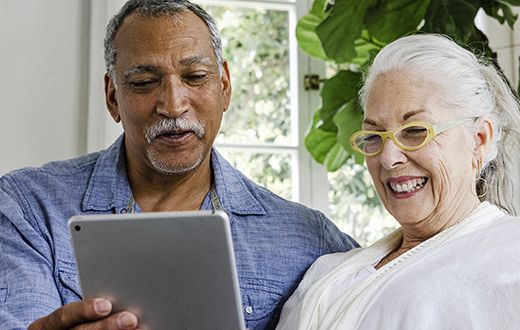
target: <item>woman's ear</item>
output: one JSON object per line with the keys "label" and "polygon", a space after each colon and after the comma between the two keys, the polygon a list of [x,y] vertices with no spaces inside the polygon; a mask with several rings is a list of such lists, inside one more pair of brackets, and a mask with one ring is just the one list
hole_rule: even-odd
{"label": "woman's ear", "polygon": [[478,120],[478,125],[477,130],[473,133],[474,143],[474,150],[475,156],[474,162],[475,167],[479,166],[478,165],[478,160],[482,161],[486,159],[489,152],[491,148],[494,135],[494,129],[493,124],[490,118],[484,117]]}

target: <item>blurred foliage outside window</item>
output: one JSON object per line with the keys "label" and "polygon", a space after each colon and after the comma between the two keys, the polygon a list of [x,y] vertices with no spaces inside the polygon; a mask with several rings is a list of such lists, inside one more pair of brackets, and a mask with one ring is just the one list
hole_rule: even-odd
{"label": "blurred foliage outside window", "polygon": [[[225,113],[223,123],[217,141],[217,148],[229,161],[251,179],[287,199],[292,199],[293,158],[290,151],[271,152],[278,146],[287,146],[296,142],[291,129],[291,105],[289,59],[289,21],[287,12],[260,7],[256,8],[211,5],[205,7],[216,19],[222,36],[224,56],[229,63],[233,94],[229,110]],[[250,149],[258,144],[271,147],[260,151]]]}
{"label": "blurred foliage outside window", "polygon": [[231,107],[225,115],[219,138],[219,143],[261,143],[288,144],[292,143],[291,121],[291,107],[289,61],[289,37],[288,12],[269,10],[262,8],[244,8],[225,6],[208,6],[208,10],[217,20],[223,39],[223,45],[224,57],[229,61],[233,92]]}
{"label": "blurred foliage outside window", "polygon": [[363,246],[367,246],[382,238],[397,228],[398,224],[382,205],[378,197],[369,174],[365,167],[354,162],[354,160],[348,160],[346,164],[336,171],[328,173],[330,187],[329,194],[331,217],[338,227],[343,231],[351,235]]}

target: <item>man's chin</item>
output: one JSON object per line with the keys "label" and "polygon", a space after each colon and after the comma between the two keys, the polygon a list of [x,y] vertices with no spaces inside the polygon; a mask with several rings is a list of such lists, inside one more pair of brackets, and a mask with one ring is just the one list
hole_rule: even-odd
{"label": "man's chin", "polygon": [[193,161],[188,161],[180,163],[178,162],[173,162],[161,159],[157,157],[153,157],[153,155],[147,155],[153,168],[159,173],[165,175],[173,176],[182,175],[190,172],[196,169],[202,162],[202,156]]}

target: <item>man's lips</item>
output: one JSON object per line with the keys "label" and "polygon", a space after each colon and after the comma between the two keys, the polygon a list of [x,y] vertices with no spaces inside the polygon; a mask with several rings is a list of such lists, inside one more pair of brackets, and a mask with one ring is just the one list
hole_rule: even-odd
{"label": "man's lips", "polygon": [[158,134],[154,139],[155,140],[163,141],[171,143],[179,143],[186,142],[184,141],[196,135],[193,131],[187,130],[189,131],[182,131],[166,132]]}
{"label": "man's lips", "polygon": [[155,138],[164,136],[166,137],[170,137],[181,136],[185,134],[194,133],[191,131],[173,131],[171,132],[167,132],[161,133],[156,136],[157,137]]}

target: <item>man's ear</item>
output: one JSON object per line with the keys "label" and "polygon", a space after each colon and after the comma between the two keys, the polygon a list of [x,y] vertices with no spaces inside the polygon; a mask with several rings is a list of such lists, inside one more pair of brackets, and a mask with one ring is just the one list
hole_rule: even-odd
{"label": "man's ear", "polygon": [[116,96],[115,82],[112,79],[108,73],[105,73],[104,79],[104,83],[105,99],[107,108],[111,116],[117,124],[121,119],[119,113],[118,104]]}
{"label": "man's ear", "polygon": [[222,75],[221,79],[222,85],[222,91],[224,98],[224,107],[223,112],[227,111],[228,107],[229,107],[232,91],[230,76],[227,60],[226,62],[225,60],[222,66]]}
{"label": "man's ear", "polygon": [[484,117],[479,120],[479,125],[473,136],[475,142],[474,147],[475,156],[474,163],[475,167],[479,166],[478,165],[478,160],[483,161],[487,156],[491,148],[494,135],[494,129],[493,124],[490,118]]}

